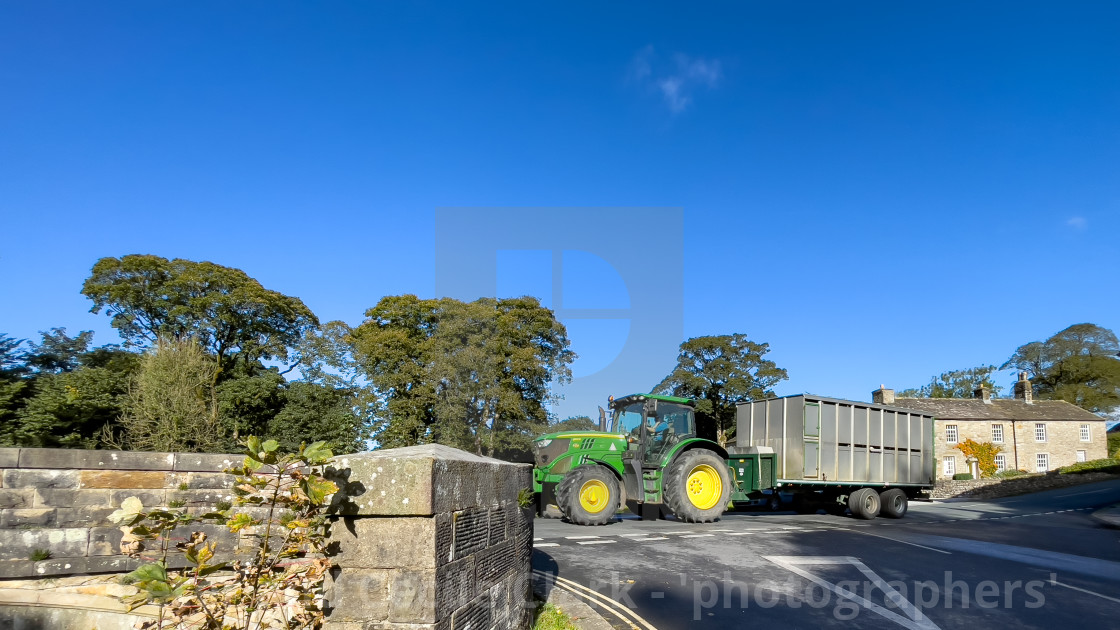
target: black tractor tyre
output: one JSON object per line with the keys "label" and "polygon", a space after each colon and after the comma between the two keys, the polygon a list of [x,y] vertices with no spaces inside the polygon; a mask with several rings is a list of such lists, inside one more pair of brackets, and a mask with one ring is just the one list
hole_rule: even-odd
{"label": "black tractor tyre", "polygon": [[891,518],[898,519],[904,517],[908,508],[908,497],[902,489],[898,488],[894,488],[883,491],[879,495],[881,506],[881,515]]}
{"label": "black tractor tyre", "polygon": [[881,504],[879,495],[873,488],[862,488],[857,490],[849,495],[848,506],[853,516],[857,518],[868,520],[874,519],[880,512]]}
{"label": "black tractor tyre", "polygon": [[[726,509],[732,490],[732,481],[726,461],[710,450],[695,449],[679,454],[668,468],[663,478],[665,503],[678,520],[691,523],[707,523],[719,519]],[[713,485],[718,481],[719,487]]]}
{"label": "black tractor tyre", "polygon": [[556,497],[558,506],[565,517],[571,522],[579,525],[590,526],[604,525],[613,519],[618,509],[620,501],[620,492],[618,479],[604,467],[596,465],[585,465],[568,472],[556,487]]}

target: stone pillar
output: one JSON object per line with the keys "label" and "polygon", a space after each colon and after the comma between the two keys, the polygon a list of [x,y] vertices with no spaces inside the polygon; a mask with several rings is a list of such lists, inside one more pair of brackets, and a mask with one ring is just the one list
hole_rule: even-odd
{"label": "stone pillar", "polygon": [[332,501],[331,549],[335,565],[327,592],[327,628],[332,630],[387,629],[525,629],[530,624],[530,580],[533,527],[531,508],[521,508],[518,503],[519,491],[531,488],[531,466],[481,457],[442,445],[425,445],[336,457],[328,474],[341,488]]}
{"label": "stone pillar", "polygon": [[895,393],[893,389],[885,388],[885,385],[881,385],[880,388],[872,392],[872,401],[874,404],[887,405],[893,405],[895,402]]}
{"label": "stone pillar", "polygon": [[986,385],[981,385],[973,391],[974,398],[980,399],[987,404],[991,404],[991,391]]}

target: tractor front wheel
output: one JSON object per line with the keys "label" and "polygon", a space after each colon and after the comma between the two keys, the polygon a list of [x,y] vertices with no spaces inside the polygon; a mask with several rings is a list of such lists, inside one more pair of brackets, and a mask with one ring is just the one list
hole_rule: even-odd
{"label": "tractor front wheel", "polygon": [[707,523],[718,519],[726,509],[732,489],[730,475],[726,461],[713,452],[705,449],[693,449],[680,454],[668,468],[664,477],[664,501],[679,520],[692,523]]}
{"label": "tractor front wheel", "polygon": [[620,504],[620,493],[618,480],[611,472],[599,465],[585,465],[571,471],[556,485],[556,496],[558,505],[565,516],[575,524],[591,526],[604,525],[612,520]]}

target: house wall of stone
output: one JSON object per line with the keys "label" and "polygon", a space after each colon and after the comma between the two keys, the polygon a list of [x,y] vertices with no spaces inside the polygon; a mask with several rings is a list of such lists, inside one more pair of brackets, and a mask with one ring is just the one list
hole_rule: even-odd
{"label": "house wall of stone", "polygon": [[[1006,456],[1006,468],[1036,472],[1036,454],[1047,453],[1049,462],[1048,470],[1054,470],[1077,462],[1077,451],[1084,450],[1087,461],[1107,457],[1107,439],[1104,421],[1039,421],[1046,425],[1047,440],[1043,443],[1035,440],[1035,421],[953,420],[937,419],[935,423],[935,456],[938,479],[952,478],[945,473],[944,458],[949,455],[955,458],[956,473],[969,473],[965,456],[956,446],[968,438],[980,442],[992,442],[992,424],[1002,424],[1004,436],[1001,453]],[[948,443],[946,425],[956,425],[958,429],[958,443]],[[1080,437],[1081,424],[1090,424],[1090,441],[1082,441]]]}

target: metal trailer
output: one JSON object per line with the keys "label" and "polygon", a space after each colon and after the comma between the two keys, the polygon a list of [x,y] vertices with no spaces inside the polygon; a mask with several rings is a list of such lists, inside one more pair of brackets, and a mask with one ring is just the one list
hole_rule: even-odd
{"label": "metal trailer", "polygon": [[729,464],[734,468],[754,459],[760,469],[772,468],[773,490],[794,493],[798,503],[814,506],[849,508],[856,517],[873,518],[881,512],[886,516],[900,517],[905,513],[907,501],[934,485],[934,417],[926,412],[876,404],[801,394],[738,404],[737,410],[736,445],[729,449]]}

